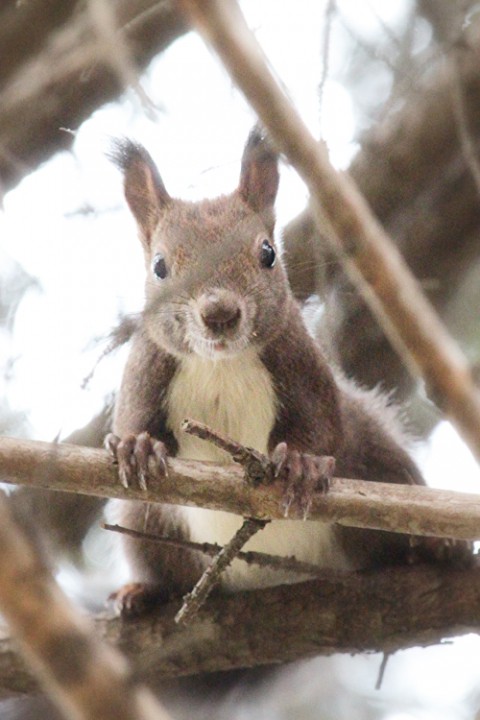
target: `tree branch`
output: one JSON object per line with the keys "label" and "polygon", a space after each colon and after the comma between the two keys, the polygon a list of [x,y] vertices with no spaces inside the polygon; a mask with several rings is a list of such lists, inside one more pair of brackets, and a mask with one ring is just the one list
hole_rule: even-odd
{"label": "tree branch", "polygon": [[146,689],[137,684],[120,654],[100,641],[87,620],[76,613],[36,555],[32,547],[17,529],[10,514],[5,495],[0,493],[0,576],[0,608],[19,644],[25,659],[49,695],[66,717],[82,720],[150,720],[154,718],[168,720],[167,715]]}
{"label": "tree branch", "polygon": [[[56,151],[69,147],[72,141],[71,133],[61,132],[61,128],[75,129],[100,105],[112,99],[125,89],[125,74],[118,71],[116,56],[106,55],[104,42],[97,35],[95,25],[86,6],[81,12],[78,4],[77,10],[63,26],[50,18],[46,18],[44,26],[45,36],[24,30],[33,46],[25,53],[25,44],[17,37],[24,29],[15,24],[17,5],[2,14],[1,19],[9,20],[16,33],[17,42],[8,44],[10,70],[7,78],[0,72],[0,191],[4,193],[11,188],[25,175]],[[135,67],[142,68],[157,53],[186,31],[185,23],[167,0],[122,0],[114,5],[119,30],[113,42],[123,43]],[[19,16],[33,16],[33,20],[42,13],[35,4],[26,3]]]}
{"label": "tree branch", "polygon": [[[95,622],[98,634],[120,648],[134,663],[140,677],[154,683],[166,678],[275,663],[341,652],[351,653],[369,651],[392,652],[399,649],[436,644],[446,638],[480,630],[480,568],[462,571],[444,568],[415,566],[367,573],[359,573],[261,590],[211,597],[200,612],[196,624],[184,630],[173,622],[181,601],[173,602],[131,623],[117,618],[100,618]],[[32,689],[32,680],[7,646],[0,649],[0,682],[4,695]]]}
{"label": "tree branch", "polygon": [[[349,172],[376,215],[394,239],[415,276],[419,278],[436,310],[444,316],[449,305],[457,295],[466,275],[479,259],[480,206],[477,190],[458,139],[458,125],[452,100],[452,75],[457,73],[469,132],[477,148],[480,135],[480,75],[478,71],[478,58],[480,50],[480,23],[473,17],[470,26],[462,31],[461,42],[448,57],[444,57],[422,77],[419,68],[415,83],[402,98],[402,106],[393,113],[388,111],[361,139],[361,149],[350,165]],[[358,378],[362,384],[372,387],[380,384],[404,398],[416,387],[362,299],[342,273],[340,264],[332,255],[319,227],[315,226],[311,210],[307,209],[284,228],[283,239],[289,279],[297,298],[303,299],[317,292],[326,303],[328,323],[320,322],[319,331],[334,345],[338,359],[347,375]],[[450,319],[452,333],[471,346],[477,325],[475,314],[463,313],[461,326]],[[429,5],[445,14],[455,7],[434,2]]]}
{"label": "tree branch", "polygon": [[[247,517],[266,519],[284,519],[283,488],[276,482],[254,488],[245,482],[243,469],[233,466],[168,458],[168,477],[152,483],[146,491],[132,487],[125,490],[119,481],[117,469],[106,451],[65,444],[53,444],[2,437],[0,441],[0,477],[5,482],[98,496],[182,505],[192,505],[223,510]],[[397,485],[333,478],[328,494],[318,496],[313,500],[309,518],[352,526],[401,532],[410,534],[468,539],[480,538],[480,497],[473,494],[435,490],[421,486]],[[156,468],[152,458],[151,473],[155,478]]]}
{"label": "tree branch", "polygon": [[310,190],[314,215],[327,230],[326,238],[343,263],[345,269],[377,317],[393,345],[402,355],[412,370],[422,375],[431,394],[454,423],[476,456],[480,460],[480,392],[475,385],[466,360],[424,297],[397,249],[373,215],[352,180],[334,169],[330,164],[325,147],[316,141],[273,76],[260,47],[248,28],[236,2],[228,0],[205,3],[194,0],[177,0],[208,43],[214,47],[233,79],[243,92],[268,130],[273,140],[297,170]]}

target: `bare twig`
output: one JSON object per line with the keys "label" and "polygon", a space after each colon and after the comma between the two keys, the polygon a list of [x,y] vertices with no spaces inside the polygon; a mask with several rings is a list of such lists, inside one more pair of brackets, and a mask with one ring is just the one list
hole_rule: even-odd
{"label": "bare twig", "polygon": [[325,8],[323,22],[323,34],[321,52],[322,50],[322,65],[321,74],[318,87],[318,105],[320,121],[322,120],[323,103],[325,87],[328,76],[329,69],[330,47],[331,35],[333,19],[336,9],[336,0],[328,0]]}
{"label": "bare twig", "polygon": [[380,690],[382,685],[385,673],[389,658],[390,658],[390,653],[384,652],[378,674],[377,680],[375,686],[375,690]]}
{"label": "bare twig", "polygon": [[255,486],[261,482],[265,483],[269,482],[273,479],[274,473],[272,464],[268,457],[253,448],[248,448],[216,431],[204,424],[191,419],[186,419],[182,424],[181,429],[186,432],[199,438],[210,442],[230,454],[233,460],[241,465],[245,471],[245,478],[247,482]]}
{"label": "bare twig", "polygon": [[241,550],[250,538],[265,527],[266,521],[247,518],[228,544],[223,547],[209,566],[203,573],[191,592],[184,597],[183,605],[175,617],[175,622],[184,625],[191,623],[198,615],[200,609],[215,586],[220,580],[221,575],[225,570],[239,554]]}
{"label": "bare twig", "polygon": [[213,46],[234,80],[243,92],[272,136],[274,141],[306,182],[312,196],[314,214],[327,232],[328,241],[381,323],[392,343],[408,363],[411,370],[422,375],[431,394],[454,423],[476,456],[480,459],[480,392],[474,383],[466,360],[424,297],[396,248],[374,217],[351,179],[335,170],[330,164],[324,147],[317,143],[271,73],[260,46],[248,28],[236,2],[232,0],[215,0],[205,3],[194,0],[177,0],[179,4],[208,43]]}
{"label": "bare twig", "polygon": [[[137,487],[123,488],[118,478],[118,470],[107,451],[62,444],[54,445],[37,441],[28,441],[2,437],[0,441],[0,479],[5,482],[96,496],[205,507],[224,510],[245,517],[256,517],[266,519],[283,519],[283,489],[276,483],[252,487],[245,483],[243,470],[235,465],[225,465],[168,458],[168,476],[157,483],[151,482],[146,492]],[[344,525],[401,532],[410,534],[467,539],[480,539],[480,500],[479,495],[437,490],[420,486],[398,485],[334,478],[328,493],[314,498],[308,519],[339,523]],[[155,478],[156,468],[152,458],[151,475]]]}
{"label": "bare twig", "polygon": [[147,690],[136,683],[124,659],[115,651],[99,641],[86,619],[74,612],[66,598],[37,558],[33,548],[20,533],[11,518],[5,496],[0,493],[0,572],[2,579],[0,586],[0,608],[19,643],[26,660],[50,696],[67,718],[84,720],[167,720],[167,714]]}
{"label": "bare twig", "polygon": [[[242,551],[237,553],[237,558],[248,564],[271,568],[285,572],[293,572],[303,576],[324,577],[326,570],[314,564],[299,561],[293,556],[285,557],[254,551]],[[215,543],[200,543],[172,538],[139,531],[116,524],[102,523],[101,527],[106,530],[126,535],[138,539],[145,539],[179,549],[185,549],[200,552],[211,557],[216,557],[223,547]],[[333,571],[328,570],[327,572],[330,578]],[[341,575],[344,571],[338,571]]]}

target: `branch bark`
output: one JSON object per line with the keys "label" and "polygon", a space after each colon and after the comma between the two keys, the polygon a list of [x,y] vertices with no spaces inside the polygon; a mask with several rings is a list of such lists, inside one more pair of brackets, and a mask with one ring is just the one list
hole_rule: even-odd
{"label": "branch bark", "polygon": [[[326,577],[322,580],[210,598],[200,612],[196,624],[187,630],[175,625],[174,620],[180,601],[173,602],[134,622],[126,622],[116,618],[99,618],[96,622],[97,634],[121,649],[134,663],[140,676],[153,684],[172,677],[291,661],[298,659],[341,652],[351,653],[369,651],[391,652],[409,647],[436,644],[446,638],[480,630],[480,569],[463,571],[434,567],[415,566],[340,577]],[[20,691],[29,692],[35,686],[22,664],[13,654],[6,643],[0,650],[0,690],[5,696]]]}
{"label": "branch bark", "polygon": [[[0,476],[4,482],[97,496],[181,505],[192,505],[223,510],[247,517],[257,517],[263,519],[284,519],[282,487],[276,482],[254,488],[244,481],[244,471],[236,465],[223,465],[170,458],[168,462],[168,476],[157,483],[151,483],[146,491],[132,487],[125,490],[119,481],[117,469],[106,451],[63,444],[54,444],[8,438],[0,438]],[[417,535],[474,539],[480,538],[480,497],[472,494],[436,490],[418,486],[385,484],[366,481],[333,478],[329,492],[314,499],[308,518],[359,527],[394,531]],[[152,458],[151,473],[155,478],[155,466]]]}
{"label": "branch bark", "polygon": [[480,392],[475,385],[466,360],[430,306],[395,246],[375,218],[352,180],[336,171],[330,164],[325,147],[317,143],[272,74],[260,47],[247,26],[235,1],[202,3],[197,0],[177,0],[179,4],[209,44],[213,46],[232,77],[253,107],[276,143],[305,181],[311,193],[313,211],[321,226],[327,229],[326,237],[349,275],[378,319],[393,345],[402,355],[412,371],[422,375],[431,394],[455,425],[476,456],[480,460]]}
{"label": "branch bark", "polygon": [[[71,133],[62,132],[61,128],[76,129],[97,107],[118,95],[124,88],[124,78],[115,66],[115,57],[108,58],[102,38],[98,37],[87,4],[81,12],[77,4],[74,12],[65,9],[58,15],[55,10],[43,17],[44,5],[25,3],[19,12],[17,4],[9,4],[0,17],[11,30],[10,36],[17,39],[3,46],[8,59],[8,75],[4,68],[0,73],[0,189],[3,193],[15,186],[22,177],[55,152],[69,147],[72,141]],[[167,0],[137,0],[133,2],[122,0],[114,5],[119,31],[114,41],[124,45],[135,68],[143,68],[153,56],[186,31],[186,24]],[[55,2],[57,6],[71,5]]]}

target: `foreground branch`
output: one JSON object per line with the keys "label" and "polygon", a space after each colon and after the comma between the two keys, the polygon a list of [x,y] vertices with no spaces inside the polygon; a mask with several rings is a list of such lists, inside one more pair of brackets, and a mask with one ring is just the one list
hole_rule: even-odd
{"label": "foreground branch", "polygon": [[0,493],[0,577],[0,609],[11,628],[31,669],[39,678],[44,688],[66,717],[84,720],[167,720],[167,715],[146,689],[136,684],[124,660],[118,653],[100,641],[87,621],[76,613],[37,557],[32,547],[16,528],[9,511],[5,496]]}
{"label": "foreground branch", "polygon": [[[168,476],[157,482],[152,482],[146,491],[132,487],[128,489],[123,488],[118,478],[118,472],[106,451],[65,444],[53,444],[2,437],[0,441],[0,477],[4,482],[104,497],[140,500],[180,505],[192,505],[228,511],[242,516],[266,519],[284,519],[283,488],[277,483],[252,487],[244,481],[244,471],[236,465],[232,466],[170,458],[168,462]],[[480,538],[480,497],[472,494],[435,490],[421,486],[397,485],[333,478],[328,495],[319,495],[313,501],[309,518],[359,527],[395,531],[416,535],[476,539]],[[155,465],[151,464],[151,473],[155,477]]]}
{"label": "foreground branch", "polygon": [[297,170],[310,189],[314,214],[318,219],[333,250],[337,253],[350,277],[375,313],[392,343],[414,370],[422,375],[435,400],[453,421],[475,454],[480,459],[480,392],[474,383],[465,359],[424,297],[397,249],[373,215],[352,180],[332,167],[325,147],[316,141],[273,76],[260,47],[248,28],[236,2],[232,0],[216,0],[206,3],[195,0],[177,0],[206,40],[216,51],[234,80],[243,92],[268,130],[273,140]]}
{"label": "foreground branch", "polygon": [[[390,653],[398,649],[435,644],[446,638],[480,630],[480,569],[457,571],[445,568],[416,566],[340,577],[326,577],[318,581],[210,598],[200,612],[196,624],[184,630],[173,622],[180,602],[174,602],[133,623],[116,619],[98,619],[96,625],[98,634],[112,642],[129,656],[144,679],[154,682],[170,677],[292,661],[296,659],[342,652],[380,651]],[[32,681],[6,644],[0,648],[0,682],[4,695],[33,689]]]}
{"label": "foreground branch", "polygon": [[[71,145],[73,138],[70,133],[62,132],[61,128],[76,129],[98,106],[114,98],[125,89],[125,78],[120,75],[116,66],[119,53],[107,52],[105,38],[100,37],[87,7],[75,12],[64,24],[58,23],[58,29],[45,27],[46,37],[34,42],[38,52],[25,51],[22,32],[28,43],[29,31],[17,28],[12,16],[19,14],[16,4],[12,13],[3,12],[1,17],[12,35],[12,22],[15,39],[8,44],[10,66],[8,78],[0,72],[0,193],[4,193],[15,185],[21,178],[54,153]],[[120,30],[111,40],[124,54],[128,53],[135,68],[143,68],[152,57],[185,32],[185,24],[167,0],[121,0],[113,5]],[[30,7],[28,22],[38,23],[37,15],[45,12],[45,8],[26,2],[27,11]],[[61,17],[66,16],[69,11],[61,10]]]}

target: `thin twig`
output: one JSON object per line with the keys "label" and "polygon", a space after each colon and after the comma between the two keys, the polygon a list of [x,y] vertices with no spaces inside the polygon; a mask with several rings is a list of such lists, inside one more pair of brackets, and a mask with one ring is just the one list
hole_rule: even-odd
{"label": "thin twig", "polygon": [[228,544],[223,547],[203,574],[190,593],[185,596],[183,605],[175,617],[175,623],[185,625],[191,623],[215,586],[219,581],[222,573],[238,555],[242,548],[252,536],[265,527],[266,521],[259,520],[251,518],[247,518]]}
{"label": "thin twig", "polygon": [[330,46],[331,35],[333,16],[336,9],[336,0],[328,0],[324,13],[323,24],[322,53],[322,67],[320,79],[318,87],[318,107],[320,122],[322,118],[324,92],[329,70]]}
{"label": "thin twig", "polygon": [[389,658],[391,657],[391,653],[384,652],[378,674],[377,680],[375,686],[375,690],[380,690],[382,685],[385,673]]}
{"label": "thin twig", "polygon": [[273,466],[269,458],[255,449],[244,446],[216,431],[204,424],[191,419],[185,419],[181,426],[182,430],[201,439],[208,441],[230,454],[233,460],[242,466],[245,471],[245,478],[247,482],[255,486],[261,483],[268,483],[273,479],[274,473]]}
{"label": "thin twig", "polygon": [[[294,572],[302,576],[323,577],[326,571],[331,578],[333,571],[324,569],[316,565],[300,561],[293,556],[284,557],[255,551],[239,551],[236,558],[250,565],[256,565],[262,567],[266,567],[285,572]],[[211,557],[216,557],[223,547],[215,543],[199,543],[162,536],[135,530],[116,524],[101,523],[101,527],[106,530],[125,535],[138,539],[144,539],[178,549],[189,550],[200,552]],[[338,574],[344,574],[341,570]]]}
{"label": "thin twig", "polygon": [[279,149],[297,170],[311,191],[313,214],[326,232],[325,236],[340,259],[349,275],[375,314],[392,343],[414,374],[421,374],[431,395],[455,424],[475,455],[480,459],[480,390],[475,386],[467,361],[429,304],[396,247],[375,218],[352,180],[332,167],[325,149],[311,134],[295,108],[279,86],[269,69],[262,50],[247,25],[237,3],[232,0],[212,0],[207,3],[196,0],[177,0],[178,4],[210,45],[216,50],[233,79],[248,99]]}

